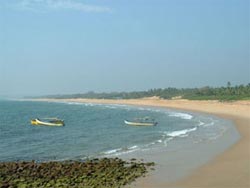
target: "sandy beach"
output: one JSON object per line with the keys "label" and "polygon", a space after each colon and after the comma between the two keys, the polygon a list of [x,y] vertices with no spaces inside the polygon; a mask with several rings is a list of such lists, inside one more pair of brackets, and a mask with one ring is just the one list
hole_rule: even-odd
{"label": "sandy beach", "polygon": [[[149,176],[140,179],[132,186],[139,187],[149,187],[156,188],[160,187],[181,188],[250,188],[250,101],[225,102],[211,101],[192,101],[179,99],[177,100],[164,100],[152,97],[154,98],[122,100],[87,99],[39,99],[39,101],[56,101],[79,102],[88,103],[111,104],[143,105],[148,106],[164,107],[197,112],[212,114],[222,118],[228,119],[234,122],[235,125],[241,136],[240,140],[235,144],[208,163],[195,170],[185,177],[175,182],[156,181],[153,177]],[[164,174],[161,174],[162,178],[164,181]],[[165,153],[164,152],[160,154],[164,157]]]}

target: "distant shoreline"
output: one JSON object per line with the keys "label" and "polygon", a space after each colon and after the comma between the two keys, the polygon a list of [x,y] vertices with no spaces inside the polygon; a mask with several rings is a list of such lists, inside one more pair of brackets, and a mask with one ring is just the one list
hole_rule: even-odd
{"label": "distant shoreline", "polygon": [[250,187],[250,148],[250,100],[230,102],[206,101],[193,101],[180,99],[174,100],[165,100],[154,97],[149,98],[137,99],[129,99],[125,100],[121,99],[114,100],[102,99],[32,99],[32,101],[70,102],[88,103],[109,104],[117,104],[134,105],[147,106],[164,107],[197,112],[201,112],[215,115],[224,118],[232,120],[235,124],[241,136],[240,140],[226,151],[207,164],[197,169],[194,173],[187,177],[174,183],[164,182],[155,182],[150,176],[145,178],[140,179],[136,182],[135,187],[156,187],[154,188],[163,187],[179,188],[205,187],[210,188],[233,187],[242,187],[240,188]]}

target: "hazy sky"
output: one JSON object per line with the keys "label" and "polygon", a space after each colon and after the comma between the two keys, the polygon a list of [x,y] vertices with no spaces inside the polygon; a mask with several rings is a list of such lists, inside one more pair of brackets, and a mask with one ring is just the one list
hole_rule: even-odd
{"label": "hazy sky", "polygon": [[152,88],[177,87],[198,87],[207,85],[214,86],[226,85],[226,81],[231,81],[232,85],[250,83],[250,35],[249,0],[100,0],[0,0],[0,95],[32,95],[78,93],[90,91],[119,91],[146,90]]}

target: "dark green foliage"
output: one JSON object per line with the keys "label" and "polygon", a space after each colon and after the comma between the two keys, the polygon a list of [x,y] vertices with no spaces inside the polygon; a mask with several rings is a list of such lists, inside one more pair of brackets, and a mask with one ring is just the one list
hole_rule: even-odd
{"label": "dark green foliage", "polygon": [[163,89],[151,89],[147,91],[127,92],[122,92],[100,93],[90,92],[83,94],[61,95],[56,95],[44,96],[41,98],[54,98],[59,99],[74,98],[78,98],[101,99],[135,99],[140,98],[157,96],[164,99],[171,99],[174,97],[180,96],[181,98],[195,100],[241,100],[250,99],[250,84],[246,85],[237,85],[232,87],[230,82],[228,82],[226,87],[208,87],[208,86],[200,88],[193,88],[187,89],[189,88],[183,89],[171,88],[171,87]]}
{"label": "dark green foliage", "polygon": [[231,83],[229,81],[227,84],[227,87],[221,87],[215,88],[209,87],[205,87],[197,89],[195,89],[191,92],[188,94],[184,94],[183,98],[195,100],[219,100],[223,101],[234,100],[246,100],[250,99],[250,84],[243,86],[245,85],[242,85],[231,87]]}
{"label": "dark green foliage", "polygon": [[144,163],[135,161],[127,162],[117,158],[104,158],[102,159],[95,159],[83,162],[77,161],[51,162],[39,163],[33,162],[6,162],[0,163],[0,187],[5,188],[13,187],[14,188],[42,188],[46,187],[61,188],[100,188],[105,187],[114,188],[118,188],[125,185],[130,183],[139,177],[144,175],[149,167],[154,165],[154,163]]}

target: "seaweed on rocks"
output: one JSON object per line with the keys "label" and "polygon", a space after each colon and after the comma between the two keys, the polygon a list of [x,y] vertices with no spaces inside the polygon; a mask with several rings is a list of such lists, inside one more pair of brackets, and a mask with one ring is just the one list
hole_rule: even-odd
{"label": "seaweed on rocks", "polygon": [[0,188],[40,188],[44,187],[63,188],[100,188],[105,187],[114,188],[118,188],[131,183],[137,178],[145,175],[154,163],[144,163],[140,161],[133,160],[129,162],[128,161],[124,161],[118,158],[103,158],[99,159],[94,159],[83,161],[60,161],[62,162],[55,161],[38,163],[34,161],[8,162],[0,162]]}

